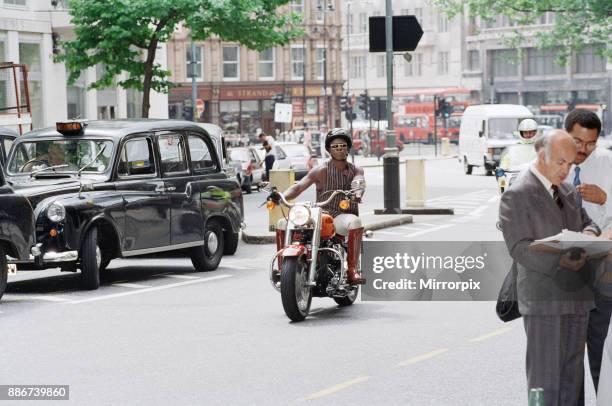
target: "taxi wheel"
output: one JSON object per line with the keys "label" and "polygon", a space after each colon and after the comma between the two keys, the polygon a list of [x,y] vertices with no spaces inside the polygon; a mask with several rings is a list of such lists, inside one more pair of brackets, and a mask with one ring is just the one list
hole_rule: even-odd
{"label": "taxi wheel", "polygon": [[235,233],[230,229],[225,232],[224,239],[224,246],[223,255],[232,255],[236,253],[239,242],[239,233]]}
{"label": "taxi wheel", "polygon": [[211,271],[217,268],[223,255],[224,249],[224,237],[222,228],[217,222],[208,222],[205,227],[204,234],[204,245],[191,248],[191,260],[197,272],[198,271]]}
{"label": "taxi wheel", "polygon": [[81,285],[83,289],[90,290],[94,290],[98,288],[100,284],[100,271],[102,263],[102,253],[98,243],[97,234],[97,229],[94,227],[88,231],[84,239],[81,249],[80,261],[81,275]]}
{"label": "taxi wheel", "polygon": [[7,283],[8,271],[8,267],[6,257],[6,253],[4,248],[0,243],[0,298],[2,297],[6,289]]}

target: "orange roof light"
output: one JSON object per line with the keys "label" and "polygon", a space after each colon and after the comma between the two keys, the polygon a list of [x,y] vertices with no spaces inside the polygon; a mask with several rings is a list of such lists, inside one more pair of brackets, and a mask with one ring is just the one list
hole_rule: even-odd
{"label": "orange roof light", "polygon": [[80,135],[83,131],[86,124],[81,121],[72,121],[68,122],[56,122],[56,130],[60,133],[64,135]]}

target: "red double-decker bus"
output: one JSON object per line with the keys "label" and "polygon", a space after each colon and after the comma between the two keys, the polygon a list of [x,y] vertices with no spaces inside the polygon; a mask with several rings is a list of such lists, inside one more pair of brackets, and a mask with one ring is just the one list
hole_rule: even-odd
{"label": "red double-decker bus", "polygon": [[434,143],[434,114],[435,110],[434,97],[445,99],[452,108],[450,117],[438,118],[436,124],[436,131],[438,139],[442,137],[447,137],[453,142],[458,142],[460,119],[466,107],[472,104],[470,100],[471,90],[466,88],[451,87],[447,88],[433,88],[402,90],[394,91],[394,97],[398,102],[398,112],[394,114],[394,128],[399,139],[405,142],[413,142]]}

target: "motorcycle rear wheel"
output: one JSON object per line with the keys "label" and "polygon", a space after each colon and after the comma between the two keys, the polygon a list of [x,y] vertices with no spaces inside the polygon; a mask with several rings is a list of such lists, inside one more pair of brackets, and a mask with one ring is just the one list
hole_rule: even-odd
{"label": "motorcycle rear wheel", "polygon": [[309,313],[312,299],[312,292],[309,286],[307,285],[308,279],[307,265],[305,261],[301,261],[295,257],[287,257],[283,259],[281,275],[281,297],[284,310],[286,314],[292,321],[296,322],[303,321]]}

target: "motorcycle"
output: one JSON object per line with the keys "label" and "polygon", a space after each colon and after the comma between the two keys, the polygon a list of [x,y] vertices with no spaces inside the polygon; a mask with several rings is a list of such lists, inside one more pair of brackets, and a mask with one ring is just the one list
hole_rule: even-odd
{"label": "motorcycle", "polygon": [[284,241],[277,241],[277,245],[283,247],[276,252],[271,261],[269,275],[271,284],[280,294],[285,313],[294,322],[302,321],[308,316],[313,296],[318,297],[331,297],[339,306],[351,306],[356,299],[359,291],[359,285],[350,285],[347,281],[347,238],[337,233],[334,226],[333,217],[322,210],[338,195],[344,196],[339,204],[341,211],[350,208],[350,200],[362,193],[365,187],[364,180],[357,180],[352,182],[350,191],[339,190],[329,191],[330,197],[326,200],[318,203],[310,202],[290,203],[273,188],[266,203],[269,210],[278,204],[273,200],[278,200],[289,209]]}

